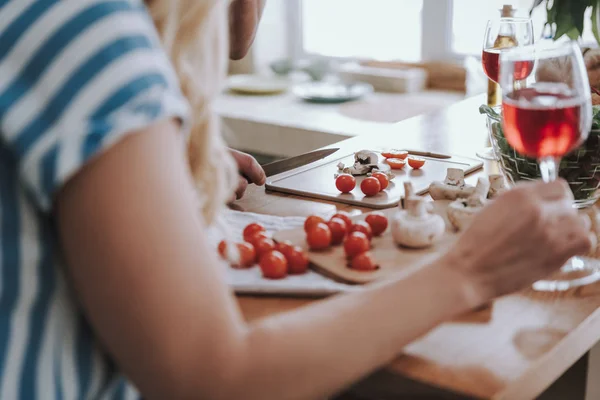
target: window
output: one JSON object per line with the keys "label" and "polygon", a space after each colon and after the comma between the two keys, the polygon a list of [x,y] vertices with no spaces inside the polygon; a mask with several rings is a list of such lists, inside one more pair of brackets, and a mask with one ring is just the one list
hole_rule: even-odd
{"label": "window", "polygon": [[[339,58],[361,58],[381,60],[400,60],[410,62],[437,59],[460,59],[468,55],[480,55],[486,20],[499,15],[502,4],[510,4],[517,8],[519,16],[528,15],[532,0],[279,0],[286,2],[291,9],[288,13],[295,55],[316,55]],[[546,17],[544,8],[540,6],[533,15],[536,37],[541,37]],[[583,42],[594,42],[588,10]]]}
{"label": "window", "polygon": [[383,60],[404,59],[408,61],[417,61],[421,59],[421,28],[423,0],[302,0],[302,35],[303,51],[312,54],[345,58],[367,58]]}

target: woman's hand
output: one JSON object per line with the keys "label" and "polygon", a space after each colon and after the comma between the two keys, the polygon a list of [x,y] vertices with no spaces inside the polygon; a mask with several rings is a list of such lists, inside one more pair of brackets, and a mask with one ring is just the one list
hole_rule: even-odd
{"label": "woman's hand", "polygon": [[266,178],[264,170],[254,157],[248,154],[236,150],[230,149],[230,152],[238,167],[239,175],[239,182],[235,194],[236,198],[238,199],[242,198],[249,184],[254,184],[261,186],[265,184]]}
{"label": "woman's hand", "polygon": [[572,205],[573,195],[564,181],[558,181],[549,184],[538,182],[521,185],[501,196],[481,212],[469,228],[464,233],[447,256],[454,267],[465,280],[470,295],[472,306],[477,306],[495,297],[516,291],[550,274],[561,267],[572,256],[586,254],[594,244],[595,238],[590,234],[590,217],[579,215]]}

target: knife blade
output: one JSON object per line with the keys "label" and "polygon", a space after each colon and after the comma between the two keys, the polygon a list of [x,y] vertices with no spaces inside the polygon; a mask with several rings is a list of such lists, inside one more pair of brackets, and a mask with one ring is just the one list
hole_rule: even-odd
{"label": "knife blade", "polygon": [[267,177],[275,175],[300,167],[325,158],[339,150],[339,148],[328,148],[326,149],[316,150],[311,152],[266,164],[262,166]]}

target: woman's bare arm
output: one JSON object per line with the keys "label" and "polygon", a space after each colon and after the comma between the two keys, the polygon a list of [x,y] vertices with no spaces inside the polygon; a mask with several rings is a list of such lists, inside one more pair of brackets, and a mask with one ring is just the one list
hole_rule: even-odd
{"label": "woman's bare arm", "polygon": [[[193,191],[174,122],[164,122],[140,134],[131,135],[80,171],[59,193],[56,208],[59,232],[70,276],[87,315],[100,338],[121,367],[147,398],[186,398],[237,399],[242,398],[307,399],[330,394],[388,362],[407,344],[441,322],[496,293],[492,290],[470,304],[464,272],[470,262],[485,263],[472,251],[461,254],[460,244],[454,254],[408,277],[358,293],[341,296],[283,315],[271,317],[247,326],[223,277],[223,267],[207,244],[203,227],[196,208]],[[509,273],[506,268],[494,265],[503,281],[525,283],[522,277],[530,272],[532,280],[539,277],[535,263],[515,250],[509,254],[523,259],[529,272]],[[549,243],[536,241],[535,224],[523,217],[528,237],[536,246]],[[453,265],[463,254],[467,264]],[[489,276],[484,276],[484,287],[492,282]],[[561,218],[562,229],[570,224]],[[502,256],[492,254],[494,260],[503,260]],[[525,203],[526,196],[515,200]]]}

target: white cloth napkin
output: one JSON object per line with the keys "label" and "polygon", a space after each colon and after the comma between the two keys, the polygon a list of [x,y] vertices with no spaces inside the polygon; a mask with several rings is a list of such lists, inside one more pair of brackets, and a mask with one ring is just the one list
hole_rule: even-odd
{"label": "white cloth napkin", "polygon": [[[360,290],[359,286],[340,283],[330,279],[310,269],[306,274],[289,276],[280,280],[271,280],[263,278],[259,267],[255,266],[249,269],[239,269],[227,268],[227,274],[228,282],[235,292],[241,294],[277,294],[291,296],[325,296],[345,291]],[[243,229],[252,222],[261,223],[269,233],[281,230],[298,228],[303,226],[305,218],[301,217],[283,217],[228,210],[221,217],[219,223],[209,229],[209,237],[212,244],[215,248],[222,239],[226,237],[233,241],[242,241]]]}

